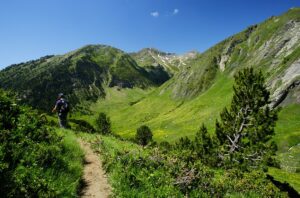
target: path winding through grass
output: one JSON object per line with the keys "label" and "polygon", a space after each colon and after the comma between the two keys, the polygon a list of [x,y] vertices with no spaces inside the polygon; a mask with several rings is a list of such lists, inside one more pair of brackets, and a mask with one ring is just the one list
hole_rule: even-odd
{"label": "path winding through grass", "polygon": [[85,154],[84,170],[82,180],[82,188],[80,193],[80,197],[87,198],[108,198],[111,194],[111,188],[109,184],[108,185],[107,177],[102,167],[102,164],[100,160],[99,155],[92,150],[89,144],[84,141],[80,139],[78,139],[78,141],[82,149],[84,150]]}

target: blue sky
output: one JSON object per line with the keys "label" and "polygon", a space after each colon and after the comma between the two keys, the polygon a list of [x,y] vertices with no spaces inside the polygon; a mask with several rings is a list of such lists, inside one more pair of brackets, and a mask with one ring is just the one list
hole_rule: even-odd
{"label": "blue sky", "polygon": [[51,54],[62,54],[88,44],[105,44],[114,46],[128,52],[136,51],[146,47],[154,47],[167,52],[182,53],[192,50],[204,51],[215,44],[233,34],[243,30],[249,26],[263,21],[273,15],[279,15],[293,7],[300,7],[300,0],[294,0],[199,0],[0,0],[0,69],[11,64],[30,60]]}

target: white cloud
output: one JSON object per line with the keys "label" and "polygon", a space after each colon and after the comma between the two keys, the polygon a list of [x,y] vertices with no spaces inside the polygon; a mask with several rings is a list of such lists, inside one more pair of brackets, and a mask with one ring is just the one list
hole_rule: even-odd
{"label": "white cloud", "polygon": [[153,11],[155,12],[151,12],[150,15],[154,17],[159,17],[159,12],[157,11]]}
{"label": "white cloud", "polygon": [[175,15],[179,13],[179,8],[178,10],[177,8],[173,10],[173,15]]}

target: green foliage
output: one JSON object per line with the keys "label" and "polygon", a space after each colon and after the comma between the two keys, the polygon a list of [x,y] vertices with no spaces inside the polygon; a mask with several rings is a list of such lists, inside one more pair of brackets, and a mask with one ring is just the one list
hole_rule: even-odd
{"label": "green foliage", "polygon": [[221,120],[216,122],[216,135],[219,141],[220,147],[220,151],[222,154],[222,159],[226,165],[230,167],[234,166],[242,168],[256,168],[264,163],[266,164],[270,157],[275,154],[276,145],[268,143],[274,133],[275,122],[277,119],[277,111],[269,109],[268,104],[270,103],[269,98],[269,94],[264,83],[264,78],[261,72],[259,73],[255,72],[252,68],[246,68],[241,71],[235,76],[234,93],[229,111],[226,107],[220,114]]}
{"label": "green foliage", "polygon": [[[66,146],[64,136],[58,135],[56,132],[45,125],[45,121],[36,112],[24,107],[18,105],[14,103],[14,99],[10,97],[6,94],[0,91],[0,110],[1,114],[0,119],[0,151],[0,192],[2,196],[9,197],[46,197],[69,196],[74,196],[82,170],[81,167],[82,153],[68,150]],[[65,182],[61,181],[60,174],[65,176]],[[77,162],[77,169],[72,168]],[[76,156],[71,156],[72,153]],[[67,183],[70,187],[66,186]]]}
{"label": "green foliage", "polygon": [[98,116],[96,120],[96,124],[98,132],[102,134],[111,134],[111,124],[110,119],[105,113],[101,112]]}
{"label": "green foliage", "polygon": [[95,128],[88,122],[84,120],[80,119],[76,119],[72,118],[68,120],[73,124],[72,129],[74,129],[76,131],[81,131],[93,133],[96,132]]}
{"label": "green foliage", "polygon": [[288,172],[284,170],[276,168],[269,168],[268,171],[268,173],[272,175],[275,179],[283,183],[286,182],[288,182],[300,195],[300,174]]}
{"label": "green foliage", "polygon": [[193,148],[196,153],[197,157],[205,164],[210,165],[214,165],[217,163],[216,154],[216,144],[215,139],[212,138],[208,133],[207,129],[204,124],[203,124],[198,132],[197,132],[194,140],[193,143],[194,148]]}
{"label": "green foliage", "polygon": [[150,142],[152,141],[152,137],[153,135],[151,130],[148,126],[144,125],[142,126],[137,129],[136,136],[136,140],[140,145],[145,146]]}
{"label": "green foliage", "polygon": [[182,150],[174,145],[174,149],[168,150],[162,150],[158,147],[150,148],[141,147],[131,142],[119,140],[113,137],[105,136],[101,137],[89,134],[80,134],[85,138],[94,143],[95,149],[101,153],[105,168],[109,174],[109,179],[114,191],[115,197],[225,197],[231,197],[236,194],[239,197],[248,197],[250,194],[253,197],[286,197],[286,193],[281,193],[272,183],[265,178],[265,173],[260,171],[246,172],[244,173],[237,169],[225,170],[213,169],[203,164],[199,158],[195,158],[191,160],[191,154],[188,149]]}
{"label": "green foliage", "polygon": [[[144,69],[138,68],[122,51],[106,46],[88,46],[62,56],[51,56],[9,67],[0,72],[0,86],[13,89],[19,91],[21,97],[27,102],[40,108],[49,108],[55,99],[58,89],[70,95],[72,106],[87,100],[94,101],[108,93],[106,100],[100,99],[97,105],[92,105],[92,111],[98,116],[99,111],[105,111],[113,121],[113,130],[123,137],[134,137],[134,129],[144,123],[153,130],[153,138],[160,141],[165,140],[174,141],[186,134],[190,138],[194,136],[199,122],[205,122],[209,132],[213,133],[214,120],[218,118],[219,113],[224,106],[228,105],[231,97],[232,74],[242,67],[252,66],[262,68],[268,78],[268,83],[272,84],[272,79],[282,76],[288,67],[299,58],[299,49],[298,44],[281,54],[277,54],[287,41],[277,43],[277,38],[281,38],[293,24],[299,20],[299,7],[279,17],[273,17],[261,24],[249,28],[245,31],[235,35],[218,44],[202,54],[195,60],[184,67],[169,81],[161,87],[152,92],[135,89],[103,89],[114,80],[111,86],[120,85],[129,85],[129,87],[145,87],[149,82]],[[276,128],[275,140],[278,145],[280,158],[287,159],[281,155],[289,156],[286,150],[299,143],[299,105],[286,106]],[[253,140],[244,137],[243,144],[254,144]],[[225,71],[218,72],[221,61],[224,60]],[[191,96],[192,100],[172,100],[171,96],[186,99]],[[146,66],[154,61],[145,58]],[[90,111],[83,111],[86,115]],[[4,155],[0,151],[0,158]],[[278,81],[278,87],[282,84]],[[91,117],[85,117],[86,121]],[[205,164],[204,155],[202,161]],[[123,66],[125,68],[114,68]],[[153,76],[151,70],[149,75]],[[227,149],[224,147],[221,152]],[[137,73],[138,78],[134,78]]]}
{"label": "green foliage", "polygon": [[[164,92],[168,84],[164,84],[161,88],[153,90],[129,89],[123,89],[119,91],[115,88],[106,90],[109,96],[105,99],[101,99],[97,103],[90,106],[90,108],[93,114],[93,120],[97,117],[99,112],[105,112],[111,119],[114,124],[112,126],[114,132],[126,138],[134,138],[136,129],[143,124],[145,124],[150,127],[153,132],[155,141],[163,141],[165,140],[173,142],[183,136],[186,135],[192,138],[195,134],[195,132],[199,126],[199,122],[205,122],[209,132],[211,133],[215,123],[215,119],[224,106],[230,102],[232,86],[232,79],[228,78],[224,75],[219,73],[218,80],[212,88],[195,99],[183,101],[179,100],[174,100],[169,96],[170,92]],[[86,120],[91,120],[89,115],[80,117]]]}
{"label": "green foliage", "polygon": [[[43,57],[37,60],[10,66],[0,72],[0,87],[17,91],[22,101],[36,108],[49,112],[54,104],[58,93],[62,92],[67,95],[67,99],[76,111],[76,106],[86,101],[95,102],[96,100],[105,96],[104,88],[116,86],[123,88],[129,88],[136,87],[145,88],[160,85],[168,79],[166,71],[157,69],[148,71],[143,68],[138,66],[136,62],[127,54],[115,48],[102,45],[90,45],[66,54],[62,56],[49,56]],[[154,74],[162,75],[156,79]]]}

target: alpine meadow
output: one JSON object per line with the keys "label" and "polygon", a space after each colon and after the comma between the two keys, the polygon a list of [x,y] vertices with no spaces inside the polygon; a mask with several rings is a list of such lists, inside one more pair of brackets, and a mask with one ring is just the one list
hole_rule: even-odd
{"label": "alpine meadow", "polygon": [[[261,23],[250,26],[243,31],[229,37],[201,53],[194,50],[180,55],[163,51],[153,48],[145,48],[135,52],[129,52],[107,45],[87,45],[62,55],[46,55],[38,59],[11,65],[0,71],[0,197],[88,197],[89,187],[94,180],[88,181],[85,175],[86,167],[94,162],[89,161],[87,151],[83,145],[87,145],[92,149],[92,153],[101,164],[98,168],[104,170],[110,190],[106,190],[110,197],[291,197],[300,197],[300,8],[292,8],[280,16],[273,16]],[[63,93],[71,106],[68,118],[68,128],[58,128],[57,117],[50,112],[58,93]],[[180,11],[174,12],[174,16]]]}

